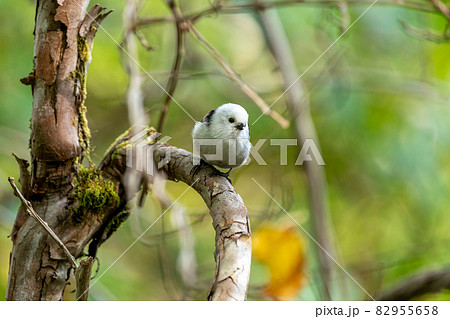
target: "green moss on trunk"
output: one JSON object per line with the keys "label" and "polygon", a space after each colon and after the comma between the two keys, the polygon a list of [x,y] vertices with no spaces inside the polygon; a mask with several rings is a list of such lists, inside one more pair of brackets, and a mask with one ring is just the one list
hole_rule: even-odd
{"label": "green moss on trunk", "polygon": [[103,178],[100,171],[94,168],[86,168],[80,165],[75,183],[74,198],[80,203],[73,213],[73,218],[74,222],[79,223],[89,214],[94,214],[101,218],[103,217],[103,209],[109,209],[112,207],[118,207],[120,203],[120,199],[117,190],[117,185],[110,180]]}

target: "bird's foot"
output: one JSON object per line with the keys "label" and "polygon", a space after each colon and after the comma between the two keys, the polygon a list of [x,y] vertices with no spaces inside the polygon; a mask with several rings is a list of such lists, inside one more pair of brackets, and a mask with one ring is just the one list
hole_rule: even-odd
{"label": "bird's foot", "polygon": [[203,159],[200,159],[200,163],[198,165],[194,165],[191,170],[190,173],[192,176],[198,174],[199,172],[203,167],[206,163]]}
{"label": "bird's foot", "polygon": [[226,178],[230,183],[231,184],[232,184],[232,180],[230,179],[229,175],[232,169],[231,167],[228,172],[225,173],[220,171],[216,169],[217,170],[213,173],[217,176],[221,176]]}
{"label": "bird's foot", "polygon": [[[190,172],[191,176],[198,174],[203,167],[203,166],[207,165],[209,166],[208,162],[207,164],[203,159],[201,159],[199,164],[193,166]],[[230,173],[232,169],[231,167],[228,172],[222,172],[216,169],[214,170],[213,175],[218,176],[225,177],[232,185],[232,182],[229,176]]]}

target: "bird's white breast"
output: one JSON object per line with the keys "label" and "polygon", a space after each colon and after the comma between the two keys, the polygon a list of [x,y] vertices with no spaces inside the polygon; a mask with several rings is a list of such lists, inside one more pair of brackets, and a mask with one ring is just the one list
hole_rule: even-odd
{"label": "bird's white breast", "polygon": [[[211,130],[204,123],[198,122],[195,126],[193,132],[194,143],[199,143],[199,154],[207,163],[223,168],[233,168],[238,167],[244,164],[249,156],[250,152],[251,144],[249,140],[248,128],[238,132],[235,136],[231,136],[228,134],[219,130]],[[217,159],[211,160],[210,155],[221,154],[221,157]]]}

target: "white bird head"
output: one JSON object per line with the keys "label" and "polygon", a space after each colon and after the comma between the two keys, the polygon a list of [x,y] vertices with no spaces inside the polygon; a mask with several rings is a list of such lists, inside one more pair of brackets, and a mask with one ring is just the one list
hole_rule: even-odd
{"label": "white bird head", "polygon": [[[229,103],[212,110],[205,115],[201,122],[196,123],[192,133],[194,144],[194,149],[207,163],[223,168],[234,168],[243,165],[249,156],[251,147],[250,138],[250,132],[248,124],[249,115],[243,107],[236,104]],[[220,153],[223,155],[221,159],[213,158],[208,158],[208,156],[218,154],[218,147],[222,148]],[[211,139],[222,143],[205,144],[201,142]]]}
{"label": "white bird head", "polygon": [[237,104],[228,103],[220,106],[214,110],[210,111],[204,118],[213,127],[217,129],[220,128],[221,133],[230,136],[235,136],[240,135],[241,132],[248,130],[248,118],[249,116],[246,110],[241,106]]}

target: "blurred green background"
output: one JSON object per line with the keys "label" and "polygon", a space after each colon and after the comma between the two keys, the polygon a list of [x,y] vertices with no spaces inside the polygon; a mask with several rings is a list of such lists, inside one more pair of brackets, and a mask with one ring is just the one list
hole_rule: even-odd
{"label": "blurred green background", "polygon": [[[408,21],[411,25],[443,32],[446,22],[442,15],[388,6],[373,6],[302,78],[310,95],[312,111],[320,140],[326,170],[333,230],[340,263],[370,292],[384,291],[409,274],[449,266],[450,222],[450,42],[436,43],[410,36],[402,28],[400,21]],[[142,300],[205,299],[214,274],[214,232],[206,206],[194,191],[189,190],[179,201],[188,214],[194,232],[198,279],[194,287],[185,287],[177,268],[179,239],[169,212],[91,288],[91,300]],[[29,159],[28,140],[32,101],[31,90],[18,81],[32,70],[35,3],[31,1],[0,1],[0,106],[0,295],[5,296],[11,242],[8,238],[19,204],[7,181],[8,176],[19,177],[18,166],[10,153]],[[290,146],[287,166],[279,166],[279,148],[266,142],[260,152],[269,165],[260,167],[254,161],[232,172],[233,184],[248,207],[253,232],[263,225],[278,227],[293,226],[300,237],[303,232],[251,181],[253,176],[308,230],[310,220],[306,179],[302,169],[293,165],[300,149]],[[198,30],[212,43],[238,73],[270,104],[283,92],[282,83],[275,63],[268,50],[258,23],[249,12],[236,14],[211,15],[197,22]],[[125,96],[129,79],[122,65],[123,55],[117,44],[101,29],[96,36],[88,78],[88,120],[92,132],[93,160],[98,163],[109,145],[129,126]],[[198,121],[211,109],[228,102],[240,103],[248,110],[252,123],[262,112],[223,72],[218,65],[189,33],[180,79],[174,98]],[[338,26],[339,14],[336,8],[294,5],[277,9],[292,46],[300,75],[341,33]],[[116,259],[162,212],[158,202],[151,194],[143,208],[134,210],[131,217],[99,250],[100,273],[107,269]],[[171,69],[175,42],[174,24],[158,24],[141,30],[148,42],[157,48],[150,52],[140,47],[139,62],[164,87]],[[190,135],[194,122],[172,102],[164,133],[172,137],[171,144],[192,151]],[[317,247],[305,237],[306,249],[305,283],[294,299],[301,300],[316,300],[318,275],[312,252]],[[250,128],[253,145],[260,138],[296,138],[294,125],[284,130],[267,115]],[[98,0],[99,5],[115,10],[101,25],[119,43],[125,35],[122,20],[124,1]],[[144,81],[145,107],[152,125],[156,125],[164,96],[162,90],[147,76]],[[335,299],[359,300],[367,297],[343,272],[338,271],[333,281]],[[249,294],[251,300],[266,299],[262,287],[270,281],[268,268],[253,260]],[[169,16],[170,12],[163,1],[144,1],[140,16]],[[181,9],[186,12],[207,7],[210,3],[205,0],[181,2]],[[167,191],[175,200],[186,188],[185,184],[168,182]],[[353,22],[367,6],[359,6],[348,10]],[[290,119],[283,98],[273,108]],[[66,299],[74,298],[70,286],[66,290]],[[450,299],[450,295],[442,294],[428,298]],[[166,235],[162,237],[163,224]]]}

